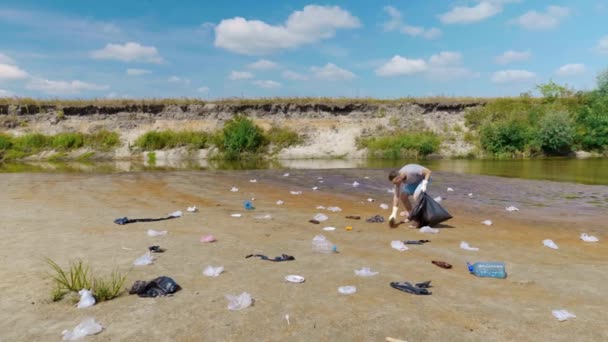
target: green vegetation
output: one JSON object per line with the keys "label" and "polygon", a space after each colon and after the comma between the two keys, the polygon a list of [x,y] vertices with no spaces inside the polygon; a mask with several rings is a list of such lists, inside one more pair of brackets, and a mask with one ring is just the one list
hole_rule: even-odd
{"label": "green vegetation", "polygon": [[304,138],[294,131],[286,128],[282,128],[277,126],[272,126],[268,131],[264,133],[266,139],[270,144],[274,146],[275,152],[285,148],[303,143]]}
{"label": "green vegetation", "polygon": [[221,132],[216,135],[216,145],[223,154],[226,159],[238,159],[242,157],[246,154],[254,154],[263,151],[268,142],[261,128],[253,123],[253,121],[243,116],[238,116],[226,122]]}
{"label": "green vegetation", "polygon": [[83,289],[91,290],[97,302],[109,300],[119,296],[123,290],[123,286],[126,280],[126,274],[122,274],[115,269],[107,279],[94,276],[89,265],[80,260],[74,262],[70,262],[69,268],[65,270],[52,260],[47,258],[46,261],[53,271],[51,278],[55,286],[52,291],[51,296],[54,301],[59,301],[67,294],[72,292],[76,293]]}
{"label": "green vegetation", "polygon": [[431,132],[415,132],[404,131],[400,132],[391,132],[385,135],[366,138],[362,138],[358,140],[358,146],[362,148],[368,148],[371,157],[381,158],[396,159],[406,157],[425,157],[433,153],[438,151],[441,141],[439,136]]}
{"label": "green vegetation", "polygon": [[156,153],[152,151],[147,153],[147,161],[148,165],[153,166],[157,165],[156,164]]}
{"label": "green vegetation", "polygon": [[177,131],[168,130],[164,131],[154,131],[148,132],[141,136],[135,141],[135,145],[143,150],[148,151],[168,149],[186,146],[192,149],[201,149],[209,147],[211,140],[211,135],[205,132],[189,131]]}

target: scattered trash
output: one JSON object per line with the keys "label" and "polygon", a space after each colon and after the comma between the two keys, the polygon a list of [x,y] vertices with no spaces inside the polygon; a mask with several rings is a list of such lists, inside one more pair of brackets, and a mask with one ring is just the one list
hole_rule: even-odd
{"label": "scattered trash", "polygon": [[155,237],[167,235],[166,234],[169,232],[165,230],[163,231],[159,231],[151,229],[150,228],[147,232],[147,235],[151,237]]}
{"label": "scattered trash", "polygon": [[243,202],[243,205],[244,209],[248,210],[252,210],[256,208],[254,207],[252,202],[248,200],[247,200]]}
{"label": "scattered trash", "polygon": [[455,190],[452,188],[448,187],[447,190],[448,192],[452,192]]}
{"label": "scattered trash", "polygon": [[385,210],[389,209],[389,208],[388,204],[383,203],[379,205],[380,208]]}
{"label": "scattered trash", "polygon": [[361,218],[360,216],[356,215],[347,215],[349,216],[345,216],[345,218],[350,219],[356,220],[360,220]]}
{"label": "scattered trash", "polygon": [[364,267],[359,270],[356,270],[354,271],[355,275],[363,277],[370,277],[379,274],[379,272],[375,272],[370,269],[371,268]]}
{"label": "scattered trash", "polygon": [[371,178],[368,176],[363,177],[366,179],[367,179]]}
{"label": "scattered trash", "polygon": [[278,200],[276,203],[276,205],[282,205],[285,203],[281,200]]}
{"label": "scattered trash", "polygon": [[367,198],[367,201],[370,202],[370,203],[376,201],[372,198]]}
{"label": "scattered trash", "polygon": [[290,194],[295,195],[301,195],[302,193],[302,191],[290,191]]}
{"label": "scattered trash", "polygon": [[283,254],[272,259],[267,257],[267,256],[259,254],[250,254],[245,257],[246,258],[254,257],[258,257],[262,260],[272,261],[275,262],[290,261],[295,260],[295,257],[285,254]]}
{"label": "scattered trash", "polygon": [[403,242],[398,240],[395,240],[391,242],[391,247],[399,251],[404,251],[409,249]]}
{"label": "scattered trash", "polygon": [[285,316],[286,322],[287,320],[288,325],[290,325],[290,321],[289,316],[287,313]]}
{"label": "scattered trash", "polygon": [[230,191],[233,192],[238,192],[239,190],[237,187],[233,186]]}
{"label": "scattered trash", "polygon": [[328,207],[326,208],[328,211],[335,212],[340,212],[343,210],[339,207]]}
{"label": "scattered trash", "polygon": [[366,218],[366,222],[373,223],[384,223],[385,221],[384,217],[380,215],[376,215],[371,217],[367,219]]}
{"label": "scattered trash", "polygon": [[555,318],[560,322],[568,320],[570,318],[576,318],[576,315],[573,314],[564,309],[560,309],[562,310],[552,310],[552,313]]}
{"label": "scattered trash", "polygon": [[448,263],[441,261],[432,261],[432,265],[433,264],[439,267],[446,269],[451,269],[452,267],[452,265]]}
{"label": "scattered trash", "polygon": [[134,219],[130,219],[126,217],[118,218],[114,220],[114,223],[121,225],[123,225],[138,222],[151,222],[167,220],[176,218],[182,216],[181,211],[178,211],[168,215],[167,217],[159,218],[152,218]]}
{"label": "scattered trash", "polygon": [[428,291],[428,288],[432,286],[430,284],[431,280],[426,282],[420,283],[413,285],[408,282],[390,282],[390,286],[401,291],[412,294],[421,295],[430,295],[433,293]]}
{"label": "scattered trash", "polygon": [[308,222],[315,224],[320,224],[320,222],[314,219],[310,219]]}
{"label": "scattered trash", "polygon": [[354,228],[351,226],[347,226],[346,225],[345,230],[350,231]]}
{"label": "scattered trash", "polygon": [[553,241],[549,239],[545,239],[544,241],[543,239],[543,245],[549,248],[554,249],[559,249],[559,248]]}
{"label": "scattered trash", "polygon": [[324,183],[324,181],[322,180],[320,180],[319,183]]}
{"label": "scattered trash", "polygon": [[258,215],[253,218],[257,219],[272,219],[272,216],[270,214],[266,214],[264,215]]}
{"label": "scattered trash", "polygon": [[231,217],[238,218],[239,218],[243,215],[239,213],[234,213],[236,214],[231,214]]}
{"label": "scattered trash", "polygon": [[138,266],[149,265],[153,263],[154,259],[151,255],[150,251],[149,253],[148,251],[147,253],[140,257],[135,260],[133,264],[136,266]]}
{"label": "scattered trash", "polygon": [[283,176],[285,177],[287,177],[291,174],[287,173],[284,173]]}
{"label": "scattered trash", "polygon": [[297,283],[301,283],[305,281],[305,279],[303,276],[295,275],[287,275],[286,277],[285,275],[285,280],[289,281],[287,282]]}
{"label": "scattered trash", "polygon": [[357,289],[355,286],[342,286],[338,288],[338,291],[339,293],[347,295],[356,293]]}
{"label": "scattered trash", "polygon": [[252,305],[252,300],[251,295],[246,292],[242,292],[239,296],[229,295],[225,295],[225,297],[228,301],[228,309],[231,310],[240,310],[248,307]]}
{"label": "scattered trash", "polygon": [[328,218],[328,216],[324,214],[320,213],[318,213],[312,218],[315,220],[321,222],[326,221]]}
{"label": "scattered trash", "polygon": [[133,248],[130,248],[122,246],[121,249],[126,250],[133,250]]}
{"label": "scattered trash", "polygon": [[442,201],[442,197],[440,196],[438,196],[433,199],[438,203],[440,203]]}
{"label": "scattered trash", "polygon": [[257,183],[257,179],[250,179],[249,182],[252,183]]}
{"label": "scattered trash", "polygon": [[166,276],[162,276],[154,279],[148,282],[139,280],[135,281],[130,290],[128,294],[136,294],[140,297],[151,297],[166,296],[174,293],[182,289],[172,278]]}
{"label": "scattered trash", "polygon": [[189,212],[197,212],[198,210],[196,206],[191,206],[193,207],[188,207],[187,210]]}
{"label": "scattered trash", "polygon": [[311,188],[313,189],[311,190],[315,190],[315,192],[318,188],[319,187],[315,186]]}
{"label": "scattered trash", "polygon": [[460,248],[465,250],[472,251],[477,251],[480,249],[476,247],[471,247],[467,242],[463,241],[461,241],[460,246]]}
{"label": "scattered trash", "polygon": [[328,231],[335,231],[336,229],[335,227],[327,226],[329,227],[324,227],[323,230]]}
{"label": "scattered trash", "polygon": [[360,185],[361,184],[356,181],[354,181],[352,185],[354,187],[359,187]]}
{"label": "scattered trash", "polygon": [[159,246],[157,245],[153,245],[155,246],[149,246],[148,248],[150,252],[155,253],[161,253],[165,252],[165,249],[163,249]]}
{"label": "scattered trash", "polygon": [[205,235],[200,238],[200,242],[207,243],[211,243],[217,241],[215,237],[212,235]]}
{"label": "scattered trash", "polygon": [[419,232],[424,233],[436,234],[439,233],[439,229],[428,227],[430,226],[425,226],[421,228],[420,228]]}
{"label": "scattered trash", "polygon": [[440,204],[436,202],[424,191],[419,197],[417,202],[412,209],[408,218],[411,221],[416,221],[419,228],[423,226],[433,226],[452,218],[452,217]]}
{"label": "scattered trash", "polygon": [[62,332],[64,342],[65,341],[72,341],[77,340],[89,335],[94,335],[99,333],[104,329],[99,323],[95,322],[95,318],[87,317],[81,321],[81,323],[76,326],[72,331],[66,330]]}
{"label": "scattered trash", "polygon": [[96,303],[95,299],[92,294],[92,291],[84,289],[82,289],[77,293],[81,296],[79,301],[77,305],[77,308],[86,308],[92,306]]}
{"label": "scattered trash", "polygon": [[170,217],[177,218],[183,216],[183,215],[182,211],[176,211],[171,213],[167,216]]}
{"label": "scattered trash", "polygon": [[312,248],[313,252],[322,253],[329,253],[336,252],[336,249],[334,245],[322,235],[317,235],[313,238],[312,243]]}
{"label": "scattered trash", "polygon": [[257,198],[253,197],[252,196],[251,201],[255,201],[256,199]]}
{"label": "scattered trash", "polygon": [[487,226],[490,226],[494,223],[490,220],[485,220],[481,222],[483,224]]}
{"label": "scattered trash", "polygon": [[212,266],[208,266],[203,270],[203,274],[206,276],[213,277],[218,277],[224,271],[224,267],[222,266],[218,266],[216,267]]}
{"label": "scattered trash", "polygon": [[584,241],[585,242],[597,242],[600,240],[597,237],[589,235],[586,233],[582,233],[580,237],[580,239]]}
{"label": "scattered trash", "polygon": [[429,240],[408,240],[404,241],[405,244],[422,245],[425,243],[427,243],[431,241]]}
{"label": "scattered trash", "polygon": [[393,194],[394,194],[395,191],[394,188],[389,188],[391,189],[387,189],[387,192]]}
{"label": "scattered trash", "polygon": [[520,210],[516,207],[514,206],[511,206],[507,207],[504,209],[510,212],[518,211]]}
{"label": "scattered trash", "polygon": [[468,197],[472,198],[470,197],[473,197],[473,195],[474,194],[470,193],[469,192]]}
{"label": "scattered trash", "polygon": [[317,206],[316,209],[319,210],[324,210],[327,208],[323,206]]}
{"label": "scattered trash", "polygon": [[501,262],[478,262],[473,264],[467,263],[467,266],[470,273],[475,275],[479,277],[487,277],[504,279],[507,276],[506,271],[505,264]]}

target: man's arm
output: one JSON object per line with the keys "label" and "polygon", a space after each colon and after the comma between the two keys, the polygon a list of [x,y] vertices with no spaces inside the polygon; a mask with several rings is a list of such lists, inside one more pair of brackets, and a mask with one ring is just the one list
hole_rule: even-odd
{"label": "man's arm", "polygon": [[393,198],[393,207],[398,207],[400,195],[401,188],[400,185],[394,185]]}

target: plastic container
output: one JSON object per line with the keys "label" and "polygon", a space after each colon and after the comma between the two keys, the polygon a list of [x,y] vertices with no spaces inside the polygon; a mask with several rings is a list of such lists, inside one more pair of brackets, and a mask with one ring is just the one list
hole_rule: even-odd
{"label": "plastic container", "polygon": [[468,268],[469,272],[479,277],[486,277],[505,279],[507,276],[505,265],[503,262],[478,262],[473,264],[467,263]]}
{"label": "plastic container", "polygon": [[255,209],[255,208],[252,203],[251,201],[247,200],[243,202],[244,209],[249,210],[251,210]]}
{"label": "plastic container", "polygon": [[312,243],[312,248],[313,252],[322,253],[330,253],[335,252],[334,245],[322,235],[318,235],[313,238]]}

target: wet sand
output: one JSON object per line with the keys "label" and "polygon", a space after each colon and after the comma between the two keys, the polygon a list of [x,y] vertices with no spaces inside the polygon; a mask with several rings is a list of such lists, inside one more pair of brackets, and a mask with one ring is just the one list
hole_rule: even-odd
{"label": "wet sand", "polygon": [[[608,341],[605,323],[608,319],[608,253],[605,214],[608,204],[608,187],[443,173],[435,173],[429,194],[446,197],[442,204],[454,216],[437,235],[422,234],[404,224],[394,230],[383,224],[345,219],[345,215],[390,215],[377,205],[390,202],[385,170],[298,170],[283,178],[283,170],[96,174],[0,174],[0,260],[0,341],[60,341],[63,329],[72,329],[85,317],[92,316],[105,327],[103,333],[83,339],[89,341],[382,341],[388,336],[409,341]],[[127,295],[80,310],[66,301],[50,301],[52,287],[45,256],[64,266],[78,257],[90,263],[97,273],[107,274],[114,268],[129,272],[126,285],[164,275],[174,278],[184,289],[171,297],[153,299]],[[477,278],[467,272],[465,261],[505,261],[509,276],[505,280]],[[391,289],[390,281],[432,281],[432,296],[417,296]],[[184,217],[165,221],[118,226],[112,222],[116,217],[160,217],[176,210],[184,211]],[[236,312],[228,310],[224,295],[245,292],[252,294],[255,306]],[[311,249],[311,239],[321,232],[338,246],[339,254],[314,254]],[[132,262],[156,244],[168,249],[151,266],[132,267]],[[389,248],[392,240],[429,239],[433,242],[401,252]],[[273,263],[243,256],[257,252],[272,257],[285,253],[295,256],[295,261]],[[551,310],[564,308],[578,316],[560,324],[551,314]],[[215,279],[201,274],[207,265],[225,266],[226,272]],[[381,274],[370,278],[355,277],[353,270],[368,266]],[[329,220],[318,226],[307,222],[317,212],[328,214]],[[296,273],[307,278],[303,284],[286,283],[283,276]],[[338,286],[355,285],[359,292],[348,296],[337,293]],[[600,243],[584,243],[578,239],[583,231],[599,237]],[[257,210],[244,212],[241,202],[254,196]],[[169,230],[168,236],[154,238],[146,236],[147,229]],[[443,260],[455,266],[450,271],[436,267],[430,260]],[[318,205],[342,207],[340,214],[316,210]],[[219,240],[212,244],[199,243],[200,235],[213,234]],[[476,253],[459,249],[460,240],[481,249]],[[542,246],[542,239],[552,239],[561,249],[553,250]],[[503,209],[512,204],[521,209],[511,214]],[[201,211],[189,214],[185,209],[195,204]],[[495,222],[490,228],[479,223],[487,218]],[[338,228],[333,232],[322,232],[324,225]],[[290,195],[289,190],[302,190],[302,196]],[[253,218],[270,213],[272,220]],[[242,218],[230,218],[231,213],[243,213]],[[357,189],[351,186],[355,180],[362,184]],[[280,207],[274,203],[279,199],[286,203]],[[236,185],[240,192],[228,191]],[[289,315],[291,325],[283,317]]]}

